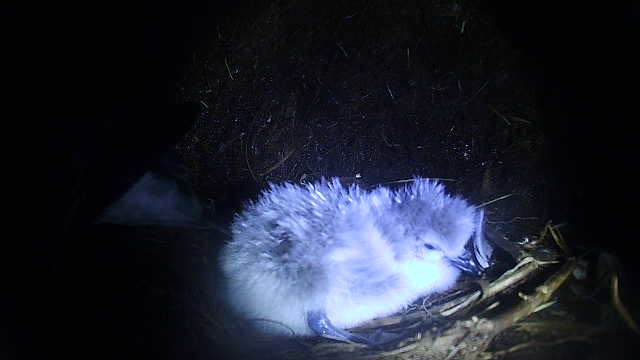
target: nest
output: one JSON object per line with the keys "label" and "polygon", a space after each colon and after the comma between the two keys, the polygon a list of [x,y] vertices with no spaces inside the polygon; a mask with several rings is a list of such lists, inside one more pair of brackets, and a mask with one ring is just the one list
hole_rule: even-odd
{"label": "nest", "polygon": [[[362,344],[338,342],[321,338],[289,340],[289,346],[280,344],[271,347],[272,358],[287,359],[492,359],[533,347],[558,344],[570,341],[586,341],[604,330],[602,327],[568,321],[521,321],[555,304],[552,298],[556,292],[570,277],[576,266],[576,258],[571,256],[565,243],[556,227],[548,223],[537,241],[515,248],[513,243],[505,241],[493,242],[513,258],[515,265],[493,276],[478,281],[462,280],[448,293],[436,297],[430,296],[416,302],[401,314],[375,319],[349,331],[356,333],[370,333],[381,330],[392,333],[412,334],[384,348],[373,348]],[[498,349],[491,344],[506,330],[534,335],[538,334],[555,335],[552,341],[542,342],[529,340]],[[561,251],[552,251],[549,246],[542,246],[544,237],[553,239]],[[624,311],[624,307],[618,307],[619,311]]]}

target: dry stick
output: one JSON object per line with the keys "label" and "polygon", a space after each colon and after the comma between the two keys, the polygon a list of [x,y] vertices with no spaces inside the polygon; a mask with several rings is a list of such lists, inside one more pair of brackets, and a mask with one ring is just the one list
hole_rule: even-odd
{"label": "dry stick", "polygon": [[427,319],[426,313],[417,311],[402,315],[390,316],[371,320],[367,321],[367,322],[356,327],[351,328],[351,330],[364,330],[394,325],[411,321],[422,321]]}
{"label": "dry stick", "polygon": [[386,87],[390,96],[392,100],[395,100],[395,98],[388,83],[387,82]]}
{"label": "dry stick", "polygon": [[337,42],[336,44],[339,48],[345,57],[345,58],[349,58],[349,57],[346,51],[341,44],[342,43]]}
{"label": "dry stick", "polygon": [[509,220],[503,220],[505,221],[500,220],[496,220],[492,221],[487,219],[486,223],[491,224],[509,224],[513,223],[517,221],[522,221],[537,220],[540,218],[536,217],[521,217],[517,216]]}
{"label": "dry stick", "polygon": [[226,56],[224,60],[226,68],[228,72],[228,74],[231,80],[235,80],[231,73],[228,63]]}
{"label": "dry stick", "polygon": [[560,232],[560,231],[557,230],[557,226],[552,225],[548,222],[547,226],[552,237],[555,242],[560,248],[565,256],[571,256],[571,252],[563,238]]}
{"label": "dry stick", "polygon": [[527,124],[532,124],[532,122],[523,118],[511,115],[510,114],[509,118],[514,121],[521,122]]}
{"label": "dry stick", "polygon": [[271,167],[264,172],[259,174],[260,177],[264,177],[266,175],[270,173],[279,167],[285,162],[287,161],[290,156],[294,153],[294,150],[289,150],[285,155],[284,157]]}
{"label": "dry stick", "polygon": [[631,316],[630,314],[623,304],[619,296],[618,283],[618,278],[617,274],[613,274],[611,280],[611,287],[612,301],[615,308],[624,321],[627,326],[637,334],[640,335],[640,330],[638,326]]}
{"label": "dry stick", "polygon": [[[553,293],[568,277],[575,266],[575,260],[570,259],[560,270],[548,279],[523,301],[504,313],[492,319],[479,319],[461,322],[462,326],[457,326],[450,329],[436,339],[435,347],[452,349],[457,352],[457,357],[463,359],[476,359],[488,346],[495,336],[531,313],[542,304],[548,301]],[[516,270],[520,268],[531,269],[538,265],[536,260],[528,260],[522,262],[512,270],[516,276],[523,276],[523,272],[529,275],[530,271]],[[432,359],[443,358],[442,354],[433,354]],[[458,344],[465,344],[464,348],[459,348]]]}
{"label": "dry stick", "polygon": [[[477,291],[469,295],[462,300],[458,299],[452,301],[442,306],[447,310],[441,311],[441,315],[449,316],[469,308],[482,298],[488,298],[494,296],[509,287],[517,285],[531,276],[535,271],[545,264],[531,257],[526,257],[513,268],[507,271],[501,276],[484,289],[484,297],[481,291]],[[425,340],[420,342],[407,344],[407,345],[389,352],[383,352],[364,356],[358,358],[367,359],[377,357],[385,357],[398,355],[412,351],[429,341],[427,336]],[[451,333],[449,339],[457,339],[464,338],[466,333],[468,333],[467,329],[456,326],[448,331]],[[493,332],[492,332],[485,338],[493,338]],[[463,350],[457,347],[455,349],[456,353]],[[440,358],[436,354],[432,354],[434,359]],[[532,308],[533,311],[539,304]],[[448,355],[453,356],[450,352]]]}
{"label": "dry stick", "polygon": [[[469,308],[482,298],[483,299],[492,297],[506,289],[516,285],[524,281],[528,278],[545,263],[537,260],[531,257],[526,257],[514,267],[506,272],[484,289],[484,294],[480,291],[473,292],[462,299],[455,299],[441,306],[444,310],[439,313],[444,316],[449,316]],[[403,322],[409,319],[416,320],[414,314],[394,317],[392,322],[390,318],[380,319],[372,321],[376,327]],[[416,346],[416,343],[412,343],[391,352],[380,353],[375,356],[389,356],[398,354],[413,350]],[[416,312],[423,320],[427,318],[423,312]],[[367,356],[366,359],[372,356]]]}
{"label": "dry stick", "polygon": [[555,300],[554,300],[547,302],[543,304],[542,304],[535,309],[534,309],[533,313],[541,311],[557,303],[559,301]]}
{"label": "dry stick", "polygon": [[[425,336],[419,341],[390,351],[373,353],[358,353],[361,349],[336,345],[317,348],[324,355],[331,354],[335,356],[344,355],[344,351],[351,352],[350,358],[362,359],[381,358],[390,358],[407,359],[414,355],[421,357],[433,359],[445,359],[449,356],[464,359],[476,359],[484,352],[495,336],[530,314],[541,305],[549,301],[551,296],[566,280],[575,266],[575,259],[570,259],[563,267],[540,286],[537,287],[533,294],[526,296],[523,301],[501,315],[491,319],[482,319],[472,318],[472,320],[460,322],[458,326],[452,327],[436,338]],[[501,276],[493,285],[488,287],[487,293],[493,294],[526,278],[543,263],[529,257],[521,261],[518,265]],[[510,280],[509,277],[514,277],[519,280]],[[459,305],[458,310],[465,307]]]}
{"label": "dry stick", "polygon": [[318,357],[329,354],[332,354],[331,358],[338,353],[349,353],[366,348],[367,345],[355,343],[338,343],[328,342],[326,343],[320,343],[312,347],[311,351],[314,357]]}
{"label": "dry stick", "polygon": [[510,197],[514,195],[512,192],[511,194],[507,194],[499,197],[492,200],[488,201],[476,206],[476,208],[481,208],[493,203]]}
{"label": "dry stick", "polygon": [[248,171],[249,169],[250,174],[256,183],[256,184],[261,185],[261,183],[256,176],[250,164],[248,156],[248,144],[245,144],[245,160],[247,167]]}
{"label": "dry stick", "polygon": [[505,116],[493,107],[489,105],[490,110],[491,110],[499,117],[509,126],[511,125],[511,123],[507,118],[506,116]]}
{"label": "dry stick", "polygon": [[[477,359],[479,355],[487,348],[497,334],[512,326],[520,320],[531,314],[538,307],[549,300],[551,296],[566,280],[570,275],[575,266],[575,259],[569,259],[559,271],[549,278],[541,285],[537,287],[533,294],[529,295],[521,302],[513,307],[508,311],[487,322],[482,321],[476,322],[476,326],[468,329],[468,333],[463,336],[461,341],[466,341],[468,346],[463,351],[461,358],[468,359]],[[461,332],[460,328],[456,328],[452,331]]]}
{"label": "dry stick", "polygon": [[232,138],[228,140],[219,146],[217,152],[212,155],[211,159],[215,159],[229,148],[230,145],[239,139],[243,139],[241,138],[246,134],[242,131],[239,135]]}
{"label": "dry stick", "polygon": [[489,83],[489,81],[486,81],[472,96],[465,101],[463,105],[466,105],[472,101]]}
{"label": "dry stick", "polygon": [[526,300],[513,307],[510,311],[498,317],[494,320],[496,333],[501,331],[527,316],[542,304],[548,301],[553,293],[564,283],[571,273],[575,266],[575,259],[569,259],[560,270],[548,279],[541,285],[537,287],[534,293],[528,296]]}
{"label": "dry stick", "polygon": [[474,304],[482,298],[490,298],[510,287],[516,285],[530,277],[533,272],[540,268],[544,263],[537,260],[532,257],[526,257],[513,268],[505,272],[501,276],[486,287],[483,291],[479,290],[469,295],[464,300],[456,299],[443,306],[445,310],[441,311],[441,315],[446,316],[450,316]]}

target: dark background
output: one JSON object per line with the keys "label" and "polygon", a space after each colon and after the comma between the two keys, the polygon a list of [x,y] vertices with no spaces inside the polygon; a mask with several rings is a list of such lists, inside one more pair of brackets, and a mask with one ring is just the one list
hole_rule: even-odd
{"label": "dark background", "polygon": [[[109,231],[96,234],[88,224],[107,206],[184,136],[201,111],[199,104],[176,104],[173,88],[189,65],[194,51],[212,38],[217,24],[231,18],[242,18],[263,10],[266,3],[243,1],[228,2],[190,1],[170,5],[152,1],[135,4],[108,3],[61,6],[45,24],[39,45],[52,76],[45,86],[52,105],[46,120],[50,149],[48,236],[38,252],[43,274],[41,311],[26,323],[30,334],[50,339],[47,346],[32,350],[45,353],[55,350],[72,355],[109,358],[124,353],[133,356],[196,356],[204,353],[170,322],[176,319],[161,310],[173,303],[146,303],[131,274],[160,271],[153,263],[146,265],[140,260],[147,251],[125,242],[109,242]],[[637,189],[634,173],[637,162],[635,122],[637,63],[638,10],[625,3],[608,4],[483,1],[479,7],[495,14],[498,26],[525,55],[523,65],[539,95],[537,101],[547,148],[545,162],[552,180],[551,215],[574,225],[572,236],[587,246],[605,247],[622,258],[627,273],[634,274]],[[183,280],[169,273],[166,278],[178,284]],[[125,265],[116,268],[108,264],[113,260]]]}

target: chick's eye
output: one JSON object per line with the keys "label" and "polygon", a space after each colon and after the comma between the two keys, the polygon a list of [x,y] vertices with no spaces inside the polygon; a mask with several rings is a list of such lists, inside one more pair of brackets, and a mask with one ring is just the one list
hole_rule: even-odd
{"label": "chick's eye", "polygon": [[432,250],[436,248],[433,245],[426,243],[425,242],[424,247],[427,249]]}

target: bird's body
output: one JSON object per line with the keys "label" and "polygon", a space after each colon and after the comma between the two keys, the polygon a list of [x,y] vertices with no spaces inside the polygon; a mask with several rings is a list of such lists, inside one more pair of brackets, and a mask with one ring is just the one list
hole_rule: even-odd
{"label": "bird's body", "polygon": [[280,325],[266,326],[268,332],[311,336],[318,329],[310,323],[310,314],[322,314],[338,329],[350,328],[370,319],[395,313],[422,296],[448,289],[455,283],[460,271],[450,259],[463,259],[467,252],[464,247],[477,231],[480,214],[463,199],[447,195],[439,183],[417,177],[412,184],[396,191],[381,187],[368,192],[356,186],[343,187],[337,179],[301,186],[289,184],[273,185],[236,217],[232,227],[232,239],[223,249],[221,263],[227,280],[230,302],[245,318],[266,319]]}

